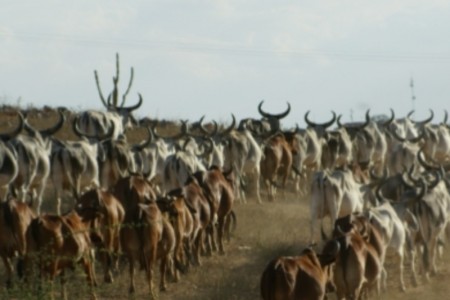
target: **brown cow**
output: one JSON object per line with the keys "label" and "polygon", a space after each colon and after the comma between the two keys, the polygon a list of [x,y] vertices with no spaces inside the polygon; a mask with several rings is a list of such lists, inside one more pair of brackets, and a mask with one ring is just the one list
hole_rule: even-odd
{"label": "brown cow", "polygon": [[267,266],[262,275],[260,285],[261,296],[265,300],[320,300],[325,299],[325,295],[331,285],[329,273],[331,271],[329,266],[334,262],[339,251],[339,244],[333,241],[326,244],[321,254],[317,254],[311,248],[307,248],[302,252],[300,256],[288,257],[280,257],[271,261]]}
{"label": "brown cow", "polygon": [[[54,277],[60,275],[62,278],[62,297],[66,300],[65,281],[65,269],[69,268],[73,269],[76,263],[81,263],[86,274],[88,283],[92,290],[91,299],[97,299],[93,288],[97,285],[91,255],[92,244],[89,235],[90,228],[88,223],[84,223],[80,216],[74,210],[62,216],[54,215],[42,215],[32,220],[27,230],[26,235],[27,248],[24,265],[25,269],[26,281],[28,281],[32,266],[37,263],[40,276],[47,275],[53,284]],[[51,292],[53,298],[53,289]]]}
{"label": "brown cow", "polygon": [[[226,223],[231,212],[234,201],[234,192],[231,183],[226,177],[231,175],[227,173],[225,175],[219,168],[213,166],[206,172],[198,172],[194,174],[201,187],[203,188],[204,193],[211,205],[213,217],[213,222],[215,222],[215,218],[217,218],[217,235],[219,247],[219,253],[223,255],[224,254],[223,237]],[[213,230],[210,231],[212,246],[213,250],[216,250],[215,234]],[[213,229],[214,225],[210,228]]]}
{"label": "brown cow", "polygon": [[283,192],[286,185],[287,179],[291,171],[293,156],[293,149],[289,143],[285,140],[284,134],[280,132],[270,137],[264,144],[263,151],[263,157],[260,164],[262,178],[266,186],[269,201],[274,201],[274,187],[277,186],[276,181],[279,175],[281,177]]}
{"label": "brown cow", "polygon": [[334,235],[339,236],[337,239],[341,246],[341,252],[336,262],[335,275],[335,282],[337,290],[338,299],[343,299],[346,297],[355,297],[351,299],[358,299],[362,293],[367,293],[375,286],[378,296],[380,293],[380,276],[385,273],[383,264],[386,250],[383,240],[380,233],[363,215],[351,215],[338,219],[335,223]]}
{"label": "brown cow", "polygon": [[11,260],[17,255],[22,256],[25,254],[26,248],[26,230],[34,217],[34,213],[27,204],[17,201],[14,199],[10,199],[0,204],[0,256],[1,256],[7,272],[6,279],[7,287],[11,287],[12,283],[13,268]]}
{"label": "brown cow", "polygon": [[91,222],[91,238],[95,243],[99,252],[99,256],[103,266],[104,272],[104,281],[108,283],[113,283],[112,271],[115,266],[117,269],[118,258],[120,251],[120,227],[124,221],[125,211],[120,201],[109,192],[97,188],[85,192],[77,201],[75,209],[85,222]]}
{"label": "brown cow", "polygon": [[175,245],[175,234],[173,229],[168,220],[164,218],[156,203],[156,197],[155,193],[147,181],[142,176],[130,176],[119,180],[113,189],[116,196],[125,208],[125,219],[120,233],[122,249],[129,262],[130,282],[129,293],[135,293],[135,288],[134,273],[136,260],[140,263],[142,269],[146,271],[151,296],[155,298],[153,286],[153,266],[159,258],[161,261],[160,270],[161,274],[160,279],[160,290],[166,290],[166,270],[168,265],[171,264]]}
{"label": "brown cow", "polygon": [[183,195],[174,193],[158,199],[157,204],[161,211],[168,214],[170,222],[173,227],[175,233],[176,241],[174,254],[174,258],[176,267],[173,271],[176,283],[179,279],[179,275],[178,268],[183,272],[187,271],[189,263],[188,258],[191,258],[194,239],[194,223],[193,214],[195,213],[194,209],[189,207]]}
{"label": "brown cow", "polygon": [[[202,188],[197,180],[194,176],[190,176],[185,184],[182,188],[171,191],[168,195],[172,196],[177,195],[182,195],[193,216],[194,226],[194,238],[193,260],[196,265],[201,265],[200,257],[200,253],[204,253],[211,254],[211,235],[207,233],[212,231],[213,211],[212,202],[208,200],[204,193]],[[204,243],[206,243],[206,251],[205,247]]]}

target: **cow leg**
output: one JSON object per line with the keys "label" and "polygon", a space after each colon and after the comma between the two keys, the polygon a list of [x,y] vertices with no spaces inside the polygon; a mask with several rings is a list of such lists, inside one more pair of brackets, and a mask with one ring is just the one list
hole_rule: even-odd
{"label": "cow leg", "polygon": [[260,173],[259,169],[257,169],[254,174],[254,183],[256,196],[259,204],[263,204],[262,203],[260,195]]}
{"label": "cow leg", "polygon": [[129,294],[134,294],[135,292],[135,282],[134,278],[135,274],[135,261],[133,256],[131,254],[128,258],[129,262],[129,273],[130,279]]}
{"label": "cow leg", "polygon": [[[404,258],[403,252],[401,249],[397,254],[399,262],[399,269],[400,283],[400,287],[401,291],[405,292],[406,290],[404,280],[404,264],[403,266]],[[386,283],[384,283],[384,290],[386,290]]]}
{"label": "cow leg", "polygon": [[201,229],[197,234],[197,235],[194,242],[194,261],[195,265],[200,266],[201,266],[200,255],[200,253],[203,247],[203,229]]}
{"label": "cow leg", "polygon": [[166,283],[166,273],[168,262],[169,254],[165,254],[161,259],[160,264],[160,291],[165,291],[167,290]]}
{"label": "cow leg", "polygon": [[415,288],[416,287],[418,286],[418,282],[416,268],[415,262],[416,256],[416,249],[413,248],[409,250],[409,256],[411,273],[413,274],[412,279],[412,284]]}
{"label": "cow leg", "polygon": [[153,267],[156,255],[157,250],[155,246],[154,249],[151,249],[149,254],[146,258],[145,265],[146,263],[146,272],[149,289],[151,299],[157,299],[156,295],[154,294],[153,277],[154,274]]}
{"label": "cow leg", "polygon": [[67,300],[66,281],[65,271],[63,270],[60,275],[61,293],[61,298],[65,300]]}
{"label": "cow leg", "polygon": [[223,238],[225,221],[226,216],[221,216],[220,218],[219,216],[217,232],[218,236],[219,252],[220,255],[224,255],[225,254],[223,242]]}
{"label": "cow leg", "polygon": [[84,257],[81,262],[83,266],[87,281],[91,291],[91,298],[92,300],[97,299],[94,288],[98,285],[97,284],[95,276],[95,272],[92,264],[92,260],[89,258]]}
{"label": "cow leg", "polygon": [[13,267],[9,258],[4,255],[2,255],[2,259],[5,267],[6,269],[6,286],[9,290],[12,286],[12,281]]}

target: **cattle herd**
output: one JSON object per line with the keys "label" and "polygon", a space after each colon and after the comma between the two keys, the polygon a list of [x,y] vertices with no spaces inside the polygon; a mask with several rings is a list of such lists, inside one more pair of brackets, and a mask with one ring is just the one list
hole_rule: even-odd
{"label": "cattle herd", "polygon": [[[338,299],[359,299],[384,291],[390,269],[384,264],[387,251],[393,251],[397,257],[400,289],[405,290],[404,266],[413,273],[413,284],[418,284],[417,268],[426,280],[437,272],[437,263],[446,243],[450,213],[450,185],[447,176],[450,147],[450,130],[447,124],[447,112],[442,123],[433,122],[433,110],[426,120],[414,121],[410,112],[405,118],[397,118],[391,109],[390,116],[371,117],[368,110],[363,122],[345,123],[333,111],[329,122],[317,123],[311,121],[308,112],[303,116],[308,127],[284,129],[280,121],[292,111],[288,102],[285,112],[274,114],[264,111],[262,101],[257,108],[261,119],[246,118],[238,122],[233,114],[230,125],[211,123],[182,121],[176,134],[161,136],[157,120],[137,120],[132,114],[143,102],[141,95],[136,105],[124,107],[131,81],[120,105],[117,90],[118,74],[114,78],[114,90],[105,101],[96,75],[99,96],[108,111],[84,111],[76,113],[61,109],[50,110],[59,117],[56,123],[44,129],[37,129],[30,124],[28,112],[18,109],[8,113],[15,118],[0,136],[0,228],[0,254],[5,265],[7,287],[17,284],[28,286],[38,278],[51,281],[60,276],[64,295],[65,271],[81,264],[94,299],[97,284],[95,262],[100,262],[105,283],[113,283],[115,274],[124,263],[129,265],[129,294],[135,293],[135,271],[140,268],[146,272],[150,297],[156,297],[153,285],[153,270],[156,263],[160,263],[159,290],[166,290],[166,277],[176,281],[191,268],[202,264],[203,257],[215,253],[225,255],[224,240],[228,240],[236,223],[235,202],[244,206],[250,193],[258,203],[282,200],[287,186],[293,186],[297,196],[310,198],[310,246],[297,256],[279,257],[269,262],[261,277],[261,295],[263,299],[324,299],[326,294],[335,293]],[[147,138],[136,144],[127,141],[127,131],[144,127]],[[59,139],[54,136],[64,125],[68,123],[75,139]],[[43,198],[54,204],[54,211],[41,209]],[[324,226],[323,220],[328,215],[332,226]],[[43,195],[49,190],[54,192],[51,197]]]}

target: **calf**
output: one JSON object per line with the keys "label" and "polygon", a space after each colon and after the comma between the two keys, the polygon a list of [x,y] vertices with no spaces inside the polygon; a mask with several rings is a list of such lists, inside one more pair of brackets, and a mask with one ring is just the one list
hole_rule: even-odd
{"label": "calf", "polygon": [[300,256],[288,257],[280,257],[271,261],[265,269],[262,275],[260,283],[260,289],[261,295],[264,300],[318,300],[325,299],[326,289],[331,279],[328,275],[329,271],[329,265],[335,261],[339,250],[339,244],[333,241],[325,245],[323,254],[316,254],[314,250],[307,248],[302,252]]}
{"label": "calf", "polygon": [[11,260],[17,255],[24,256],[26,249],[26,230],[34,217],[34,213],[28,205],[17,201],[14,199],[10,199],[0,204],[0,256],[1,256],[6,269],[6,281],[7,287],[11,287],[12,283],[13,268]]}
{"label": "calf", "polygon": [[[225,175],[218,167],[212,167],[206,172],[196,172],[194,175],[202,188],[205,195],[211,205],[213,218],[214,223],[217,216],[217,234],[219,246],[219,253],[224,255],[223,236],[227,219],[231,212],[234,201],[234,192],[231,184],[232,178],[228,182],[226,176],[232,175],[227,173]],[[213,251],[216,247],[214,232],[212,232],[212,243]]]}
{"label": "calf", "polygon": [[380,292],[380,277],[384,271],[383,268],[386,246],[383,242],[380,234],[376,227],[372,226],[364,216],[352,214],[336,220],[333,234],[337,239],[340,244],[341,253],[336,261],[335,276],[335,281],[338,299],[342,299],[349,297],[352,299],[358,299],[362,292],[368,292],[372,287],[376,286],[378,296]]}
{"label": "calf", "polygon": [[109,192],[97,188],[88,191],[81,196],[77,201],[76,210],[83,220],[91,223],[91,227],[92,231],[90,232],[92,240],[95,241],[104,270],[104,280],[109,283],[113,282],[112,271],[114,266],[117,267],[118,258],[120,251],[120,227],[124,220],[125,211],[118,199]]}
{"label": "calf", "polygon": [[26,238],[27,248],[24,266],[25,268],[26,281],[28,281],[31,268],[36,259],[37,264],[41,277],[46,274],[52,282],[56,276],[61,275],[63,288],[62,291],[62,297],[66,300],[65,281],[64,273],[67,268],[73,269],[76,263],[81,263],[86,274],[88,283],[92,290],[91,298],[96,299],[93,287],[97,285],[95,277],[91,254],[92,245],[89,235],[89,224],[85,223],[75,211],[73,211],[63,216],[51,215],[42,215],[32,220],[26,232]]}
{"label": "calf", "polygon": [[174,195],[166,196],[158,199],[157,204],[161,211],[161,212],[169,214],[169,219],[174,230],[176,241],[174,253],[174,257],[176,268],[174,271],[175,281],[179,281],[179,273],[177,269],[181,269],[184,273],[188,267],[188,261],[186,256],[190,257],[192,253],[194,234],[194,222],[193,215],[196,211],[188,205],[184,196],[180,194],[176,194]]}

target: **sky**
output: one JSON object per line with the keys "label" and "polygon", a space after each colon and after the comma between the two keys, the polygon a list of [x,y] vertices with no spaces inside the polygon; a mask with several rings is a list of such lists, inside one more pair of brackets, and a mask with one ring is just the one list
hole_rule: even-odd
{"label": "sky", "polygon": [[232,112],[237,118],[259,117],[257,109],[259,102],[264,100],[263,110],[275,113],[284,111],[288,101],[292,107],[291,112],[282,122],[285,127],[304,125],[303,116],[309,110],[312,121],[321,122],[329,120],[332,110],[341,115],[343,121],[362,120],[367,109],[373,114],[388,114],[391,107],[400,118],[415,108],[414,119],[425,119],[433,108],[437,122],[440,121],[450,99],[450,0],[386,0],[370,1],[352,0],[278,1],[256,0],[203,0],[120,1],[116,0],[76,1],[42,0],[38,1],[2,0],[0,12],[0,103],[27,106],[66,106],[74,110],[103,109],[94,80],[94,70],[98,71],[101,86],[106,96],[112,89],[112,78],[115,73],[115,54],[120,54],[120,74],[119,89],[123,94],[128,84],[130,68],[134,67],[134,81],[126,103],[133,106],[141,92],[145,102],[135,114],[139,117],[196,120],[206,114],[205,120],[230,121]]}

